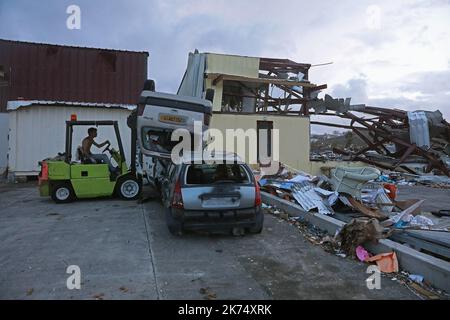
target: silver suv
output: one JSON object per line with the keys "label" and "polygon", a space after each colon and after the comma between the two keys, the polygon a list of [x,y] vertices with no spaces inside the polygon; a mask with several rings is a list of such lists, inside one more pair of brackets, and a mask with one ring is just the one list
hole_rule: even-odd
{"label": "silver suv", "polygon": [[183,230],[230,230],[237,227],[243,228],[249,233],[258,233],[262,232],[264,216],[261,207],[261,196],[259,186],[250,168],[233,153],[225,153],[214,156],[214,163],[194,158],[177,165],[171,163],[166,177],[161,183],[161,190],[168,229],[173,235],[180,235]]}

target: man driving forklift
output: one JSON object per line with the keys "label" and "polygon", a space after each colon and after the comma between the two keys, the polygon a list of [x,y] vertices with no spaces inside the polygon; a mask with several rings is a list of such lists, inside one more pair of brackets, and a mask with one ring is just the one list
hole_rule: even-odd
{"label": "man driving forklift", "polygon": [[106,145],[110,144],[111,143],[107,140],[104,142],[99,144],[95,142],[94,138],[98,137],[97,136],[97,129],[93,127],[92,127],[88,129],[88,136],[82,140],[82,152],[84,157],[87,158],[93,159],[93,160],[108,164],[108,165],[110,172],[114,172],[116,169],[112,164],[110,160],[106,154],[92,154],[91,152],[91,148],[92,144],[98,148],[100,148]]}
{"label": "man driving forklift", "polygon": [[[97,121],[78,121],[72,116],[70,121],[66,121],[66,133],[64,159],[46,159],[40,162],[41,170],[39,177],[39,188],[41,196],[49,196],[57,203],[67,203],[79,199],[92,198],[116,195],[125,200],[137,199],[141,191],[141,182],[136,173],[133,161],[130,169],[127,164],[119,129],[118,122],[105,120]],[[80,161],[72,161],[72,147],[73,129],[80,126],[96,126],[88,130],[89,136],[85,138],[77,149],[77,155]],[[113,128],[118,146],[118,150],[111,148],[108,140],[99,145],[94,141],[97,135],[96,128],[99,126]],[[117,165],[117,169],[111,172],[112,166],[109,158],[98,155],[93,155],[90,151],[92,144],[98,147],[104,146],[103,154],[107,151],[111,154],[112,163]],[[93,158],[100,159],[106,163],[100,164],[95,162]],[[86,158],[83,153],[88,154]]]}

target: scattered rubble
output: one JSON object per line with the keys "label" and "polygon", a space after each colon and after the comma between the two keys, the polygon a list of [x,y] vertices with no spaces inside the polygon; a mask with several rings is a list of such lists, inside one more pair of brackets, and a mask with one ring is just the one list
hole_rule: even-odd
{"label": "scattered rubble", "polygon": [[370,258],[370,255],[367,250],[365,250],[361,245],[356,248],[356,255],[361,262],[363,262]]}
{"label": "scattered rubble", "polygon": [[[330,171],[331,178],[324,176],[312,176],[304,172],[291,169],[281,163],[279,172],[275,175],[268,176],[262,175],[259,181],[262,190],[285,200],[299,204],[306,212],[317,213],[327,215],[334,215],[336,210],[378,220],[383,228],[449,231],[448,229],[435,227],[432,217],[423,215],[420,208],[425,200],[413,199],[396,201],[397,191],[397,186],[403,183],[413,184],[419,181],[440,181],[441,184],[447,181],[450,188],[450,178],[437,176],[428,180],[411,174],[395,173],[383,174],[377,169],[369,167],[338,167]],[[445,209],[442,213],[436,212],[435,216],[446,216]]]}
{"label": "scattered rubble", "polygon": [[[339,239],[342,235],[331,237],[324,231],[309,223],[299,217],[291,217],[286,213],[273,206],[263,203],[263,207],[266,212],[273,215],[297,228],[304,238],[312,244],[321,246],[327,252],[342,258],[352,257],[366,263],[376,263],[382,273],[382,277],[389,277],[392,281],[396,281],[405,286],[419,298],[432,300],[443,299],[449,299],[450,295],[443,291],[432,287],[423,276],[413,274],[403,271],[399,271],[398,261],[395,252],[391,252],[377,255],[374,256],[362,246],[357,246],[351,254],[346,254],[342,248],[342,243]],[[379,238],[385,237],[385,235],[377,233],[380,229],[376,222],[376,219],[372,219],[373,229],[377,230],[372,238],[376,241]]]}
{"label": "scattered rubble", "polygon": [[424,277],[420,275],[412,274],[410,274],[409,277],[409,279],[417,283],[422,283],[424,279]]}
{"label": "scattered rubble", "polygon": [[[416,250],[446,261],[450,261],[448,242],[449,237],[450,223],[446,222],[449,212],[444,209],[438,212],[424,212],[421,208],[425,200],[417,199],[397,200],[397,186],[402,182],[414,183],[412,179],[418,179],[414,175],[399,173],[384,173],[364,168],[340,168],[337,182],[325,176],[312,176],[304,172],[290,169],[282,165],[278,173],[271,176],[261,176],[260,180],[261,190],[298,205],[307,213],[302,213],[300,217],[291,217],[283,211],[265,204],[264,207],[267,211],[297,227],[307,240],[316,245],[320,245],[324,250],[342,258],[354,258],[367,263],[376,263],[383,273],[389,273],[398,278],[398,262],[395,252],[387,252],[373,256],[364,248],[365,244],[387,238]],[[346,223],[334,237],[330,237],[327,233],[306,222],[308,214],[331,216]],[[418,284],[407,277],[401,281],[410,287]],[[348,182],[347,175],[348,172],[352,181]],[[330,174],[334,174],[336,169],[331,169]],[[367,180],[367,175],[376,173]],[[427,285],[425,278],[421,285]],[[342,189],[342,183],[348,184]],[[430,293],[430,297],[436,294]]]}
{"label": "scattered rubble", "polygon": [[263,207],[267,212],[277,217],[282,220],[286,221],[290,224],[294,226],[302,233],[306,240],[313,244],[322,246],[325,251],[335,254],[342,254],[340,247],[340,245],[336,239],[327,235],[327,233],[310,223],[305,221],[299,217],[290,217],[287,213],[272,206],[265,204],[264,203]]}
{"label": "scattered rubble", "polygon": [[287,171],[286,172],[284,167],[280,174],[273,178],[271,177],[262,177],[259,181],[261,189],[289,201],[297,201],[305,211],[310,211],[315,208],[320,214],[331,215],[334,213],[332,206],[336,203],[339,193],[319,187],[325,182],[300,171],[295,175]]}
{"label": "scattered rubble", "polygon": [[355,150],[348,148],[333,148],[333,153],[345,156],[345,160],[360,161],[386,170],[399,171],[415,174],[435,172],[434,173],[450,176],[450,125],[443,117],[442,113],[438,110],[433,112],[420,110],[412,112],[396,109],[367,106],[363,104],[351,105],[351,98],[336,99],[326,94],[324,99],[316,99],[308,103],[308,112],[323,116],[332,116],[348,120],[349,124],[341,125],[334,122],[328,122],[310,121],[314,124],[349,129],[351,133],[357,136],[366,145]]}
{"label": "scattered rubble", "polygon": [[450,188],[450,178],[446,176],[438,175],[427,174],[417,175],[399,172],[387,172],[389,173],[382,174],[377,180],[381,182],[391,183],[397,185],[423,185],[429,187],[439,188],[446,189]]}
{"label": "scattered rubble", "polygon": [[205,288],[200,288],[199,293],[202,294],[204,299],[209,300],[213,300],[217,299],[217,294],[210,289],[212,288],[207,287]]}
{"label": "scattered rubble", "polygon": [[391,252],[387,253],[384,253],[376,255],[365,260],[365,262],[376,262],[377,265],[379,270],[384,273],[397,273],[399,270],[398,262],[397,257],[395,252]]}
{"label": "scattered rubble", "polygon": [[345,225],[339,233],[338,236],[341,242],[341,248],[347,255],[351,256],[355,256],[357,247],[365,243],[370,242],[377,243],[377,240],[387,238],[389,234],[385,233],[384,229],[379,223],[378,219],[357,218],[359,219],[354,219],[349,223]]}

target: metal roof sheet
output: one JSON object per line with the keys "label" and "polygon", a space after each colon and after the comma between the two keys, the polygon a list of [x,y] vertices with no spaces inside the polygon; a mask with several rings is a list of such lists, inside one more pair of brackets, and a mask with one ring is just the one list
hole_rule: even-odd
{"label": "metal roof sheet", "polygon": [[22,107],[42,105],[51,106],[49,105],[58,106],[73,106],[86,107],[109,108],[118,108],[132,110],[136,108],[136,105],[116,104],[100,103],[78,102],[56,101],[32,100],[17,100],[15,101],[8,101],[7,106],[7,111],[13,111],[18,109]]}

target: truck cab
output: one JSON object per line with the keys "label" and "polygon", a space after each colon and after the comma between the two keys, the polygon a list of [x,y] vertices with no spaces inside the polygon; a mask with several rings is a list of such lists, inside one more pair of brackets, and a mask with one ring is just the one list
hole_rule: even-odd
{"label": "truck cab", "polygon": [[[192,97],[178,95],[144,90],[141,94],[137,110],[137,118],[136,123],[137,135],[137,139],[140,150],[144,155],[159,159],[170,159],[173,147],[180,141],[172,141],[172,133],[177,129],[183,128],[188,130],[191,136],[191,143],[202,146],[202,134],[209,126],[210,119],[212,115],[212,104],[209,100]],[[195,122],[200,129],[194,130]]]}

